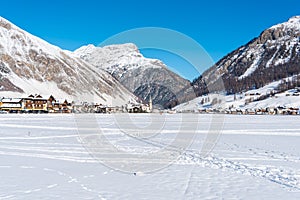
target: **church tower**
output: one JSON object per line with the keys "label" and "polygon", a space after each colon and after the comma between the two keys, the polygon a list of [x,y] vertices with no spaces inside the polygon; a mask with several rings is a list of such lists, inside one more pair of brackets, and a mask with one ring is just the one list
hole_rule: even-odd
{"label": "church tower", "polygon": [[152,102],[152,98],[150,94],[149,105],[149,109],[151,113],[153,108]]}

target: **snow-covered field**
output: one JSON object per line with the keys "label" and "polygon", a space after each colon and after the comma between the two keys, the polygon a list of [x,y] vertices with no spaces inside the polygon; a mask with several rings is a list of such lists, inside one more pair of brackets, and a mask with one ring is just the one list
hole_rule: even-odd
{"label": "snow-covered field", "polygon": [[[164,115],[154,114],[108,115],[15,115],[0,115],[0,199],[133,199],[300,199],[300,129],[299,116],[239,116],[231,115],[219,116],[215,115],[179,114],[168,114]],[[203,156],[203,148],[206,145],[215,147],[208,155]],[[95,132],[95,127],[100,127],[100,132]],[[157,126],[151,126],[151,121],[155,122]],[[212,138],[210,134],[215,134]]]}

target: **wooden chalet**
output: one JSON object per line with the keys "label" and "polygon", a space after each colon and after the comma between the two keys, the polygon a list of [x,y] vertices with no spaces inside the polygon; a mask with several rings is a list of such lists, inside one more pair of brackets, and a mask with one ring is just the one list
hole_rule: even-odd
{"label": "wooden chalet", "polygon": [[33,110],[34,105],[33,104],[33,98],[34,98],[31,94],[29,97],[25,98],[22,99],[23,111],[26,112],[32,112]]}
{"label": "wooden chalet", "polygon": [[56,102],[56,100],[52,95],[48,98],[47,103],[47,108],[48,112],[53,113],[54,111],[54,105]]}
{"label": "wooden chalet", "polygon": [[6,111],[12,113],[17,113],[21,111],[22,109],[22,99],[20,98],[5,98],[0,102],[2,102],[1,105],[1,110]]}
{"label": "wooden chalet", "polygon": [[71,113],[73,110],[72,103],[70,103],[66,100],[60,101],[61,102],[58,101],[51,95],[48,99],[44,98],[40,95],[30,95],[30,96],[23,98],[3,98],[0,102],[0,110],[5,111],[12,113],[49,113],[47,112],[54,113]]}
{"label": "wooden chalet", "polygon": [[45,112],[49,111],[47,109],[47,99],[43,98],[41,95],[37,95],[33,98],[33,102],[34,108],[33,106],[33,111],[40,112]]}
{"label": "wooden chalet", "polygon": [[70,103],[66,100],[61,104],[61,112],[64,113],[71,113],[72,111],[72,104]]}
{"label": "wooden chalet", "polygon": [[56,99],[51,95],[48,100],[48,108],[49,112],[54,113],[71,113],[73,109],[72,103],[69,102],[65,99],[66,100],[62,100]]}

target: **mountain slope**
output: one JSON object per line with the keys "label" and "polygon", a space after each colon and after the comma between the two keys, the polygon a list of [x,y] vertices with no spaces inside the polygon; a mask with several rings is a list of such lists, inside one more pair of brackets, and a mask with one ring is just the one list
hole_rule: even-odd
{"label": "mountain slope", "polygon": [[138,47],[133,44],[123,44],[121,45],[113,45],[102,47],[96,47],[92,45],[84,46],[78,49],[74,52],[77,56],[94,65],[99,69],[104,69],[112,75],[118,80],[127,88],[142,99],[148,101],[152,97],[154,104],[159,104],[164,107],[175,106],[180,98],[179,93],[182,89],[190,86],[190,82],[169,70],[167,69],[166,65],[159,60],[146,58],[139,52]]}
{"label": "mountain slope", "polygon": [[205,84],[211,86],[212,90],[223,90],[215,83],[215,79],[222,78],[227,94],[231,94],[258,88],[262,87],[272,82],[280,80],[291,76],[300,74],[300,16],[296,16],[291,18],[286,22],[274,26],[262,32],[259,37],[255,38],[245,45],[230,53],[219,61],[212,67],[205,72],[198,79],[193,82],[193,85],[197,92],[198,97],[199,96],[208,92]]}
{"label": "mountain slope", "polygon": [[78,58],[73,57],[72,53],[65,51],[42,40],[22,30],[5,19],[0,17],[0,96],[28,95],[31,93],[39,93],[44,95],[48,95],[52,94],[57,97],[62,98],[67,98],[82,101],[97,101],[108,104],[117,103],[124,103],[134,96],[109,74],[103,70],[97,70],[91,65]]}
{"label": "mountain slope", "polygon": [[[291,18],[286,22],[271,27],[261,33],[259,37],[255,38],[248,43],[235,50],[224,57],[213,66],[206,71],[192,83],[195,92],[198,97],[176,107],[177,110],[192,110],[208,108],[214,105],[213,99],[221,97],[224,101],[220,104],[216,104],[215,107],[229,108],[233,107],[240,108],[258,108],[262,106],[292,106],[298,105],[300,108],[300,100],[297,92],[300,87],[300,16],[296,16]],[[219,93],[219,96],[214,93]]]}

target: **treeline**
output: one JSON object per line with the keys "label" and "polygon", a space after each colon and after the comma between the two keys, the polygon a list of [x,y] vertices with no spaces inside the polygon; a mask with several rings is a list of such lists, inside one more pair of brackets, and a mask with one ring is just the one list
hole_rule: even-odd
{"label": "treeline", "polygon": [[[233,94],[247,91],[253,89],[257,89],[262,87],[272,82],[282,80],[285,78],[294,76],[293,80],[283,82],[280,86],[280,90],[284,91],[296,87],[300,87],[299,73],[300,75],[300,55],[296,53],[294,48],[293,52],[290,60],[286,63],[277,65],[271,64],[267,67],[266,63],[268,59],[260,62],[258,68],[250,75],[244,78],[238,78],[245,70],[237,72],[228,72],[223,75],[221,79],[223,83],[222,87],[216,83],[207,83],[202,76],[192,82],[192,83],[196,96],[201,96],[213,92],[224,92],[227,94]],[[207,85],[210,84],[210,87]]]}

